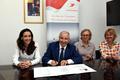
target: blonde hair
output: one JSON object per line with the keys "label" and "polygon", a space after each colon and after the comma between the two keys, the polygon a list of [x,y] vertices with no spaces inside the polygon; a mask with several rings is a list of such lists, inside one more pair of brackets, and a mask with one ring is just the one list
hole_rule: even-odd
{"label": "blonde hair", "polygon": [[113,34],[114,36],[114,40],[115,40],[117,36],[116,32],[114,28],[109,28],[105,31],[104,36],[106,38],[107,33]]}

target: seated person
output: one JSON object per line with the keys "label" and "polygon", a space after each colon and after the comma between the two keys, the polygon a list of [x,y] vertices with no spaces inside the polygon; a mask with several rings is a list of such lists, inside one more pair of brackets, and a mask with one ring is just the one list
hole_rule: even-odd
{"label": "seated person", "polygon": [[26,29],[28,28],[24,29],[21,31],[17,40],[17,45],[15,53],[13,57],[13,61],[14,65],[18,67],[20,73],[19,76],[19,80],[33,80],[33,74],[30,67],[34,65],[39,63],[40,61],[41,56],[40,58],[40,56],[39,47],[37,43],[35,42],[34,42],[33,38],[33,34],[30,29]]}
{"label": "seated person", "polygon": [[95,45],[94,44],[90,42],[92,34],[90,30],[89,29],[85,29],[81,31],[81,36],[80,41],[75,43],[75,45],[77,49],[82,56],[84,61],[88,61],[93,59],[93,55],[95,54]]}
{"label": "seated person", "polygon": [[102,57],[101,67],[106,70],[103,71],[105,71],[104,74],[104,79],[107,80],[114,80],[114,69],[115,71],[118,66],[118,60],[120,60],[120,55],[119,57],[120,53],[120,44],[115,41],[115,40],[117,36],[115,31],[116,30],[112,28],[108,28],[105,32],[104,34],[105,40],[101,42],[99,46]]}
{"label": "seated person", "polygon": [[42,60],[43,65],[47,65],[56,66],[58,65],[63,66],[70,64],[78,64],[82,63],[82,58],[78,52],[76,50],[75,46],[69,43],[70,41],[70,33],[66,31],[62,31],[61,33],[60,31],[59,37],[59,41],[54,42],[50,43],[48,47],[46,52],[43,57]]}
{"label": "seated person", "polygon": [[[92,66],[94,65],[90,63],[94,62],[92,61],[93,59],[93,57],[95,53],[95,45],[94,44],[90,42],[92,34],[90,30],[89,29],[85,29],[81,31],[81,37],[79,41],[80,42],[76,42],[75,45],[77,49],[82,56],[83,60],[83,63],[90,66]],[[81,74],[81,78],[80,76],[81,80],[90,80],[91,78],[91,77],[90,73],[84,73],[86,74]]]}
{"label": "seated person", "polygon": [[105,40],[101,42],[99,46],[101,54],[102,54],[102,59],[106,59],[105,60],[110,61],[113,62],[111,61],[116,61],[120,59],[119,52],[120,54],[120,44],[115,41],[116,37],[117,37],[117,35],[115,31],[116,30],[112,28],[108,28],[105,32],[104,36],[105,38]]}

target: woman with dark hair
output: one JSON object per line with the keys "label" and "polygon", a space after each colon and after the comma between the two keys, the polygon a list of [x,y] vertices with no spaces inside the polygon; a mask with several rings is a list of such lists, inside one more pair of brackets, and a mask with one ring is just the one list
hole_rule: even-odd
{"label": "woman with dark hair", "polygon": [[[31,69],[31,66],[35,65],[35,64],[38,64],[40,62],[40,59],[41,57],[40,58],[39,47],[37,43],[33,41],[33,33],[31,31],[31,30],[26,28],[26,29],[24,29],[20,32],[18,39],[17,39],[17,47],[16,47],[16,50],[14,56],[13,56],[13,62],[15,66],[17,66],[20,71],[19,80],[23,80],[24,79],[24,80],[31,80],[31,79],[33,80],[32,78],[33,78],[33,75],[30,74],[31,71],[30,69]],[[32,78],[30,76],[32,76]],[[29,79],[28,79],[29,78]]]}

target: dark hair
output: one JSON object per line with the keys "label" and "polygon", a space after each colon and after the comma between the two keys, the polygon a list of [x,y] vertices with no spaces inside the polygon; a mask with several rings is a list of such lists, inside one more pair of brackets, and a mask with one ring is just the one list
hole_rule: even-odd
{"label": "dark hair", "polygon": [[22,52],[25,50],[24,45],[23,39],[22,39],[24,32],[30,32],[31,34],[31,40],[30,44],[29,44],[26,52],[28,55],[32,54],[36,47],[35,46],[35,42],[33,40],[33,34],[31,30],[27,28],[25,29],[24,29],[21,31],[17,40],[17,44],[20,50],[22,50]]}
{"label": "dark hair", "polygon": [[91,40],[92,35],[92,31],[91,33],[90,29],[83,29],[81,32],[81,37],[83,33],[87,31],[88,31],[90,35],[89,40]]}

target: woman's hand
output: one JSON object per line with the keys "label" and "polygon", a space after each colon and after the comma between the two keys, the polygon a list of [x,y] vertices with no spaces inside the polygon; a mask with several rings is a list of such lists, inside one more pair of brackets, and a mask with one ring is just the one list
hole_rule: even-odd
{"label": "woman's hand", "polygon": [[30,61],[28,60],[23,60],[25,61],[21,61],[18,65],[18,67],[22,68],[20,69],[25,69],[30,67],[32,65]]}
{"label": "woman's hand", "polygon": [[112,57],[114,60],[119,60],[120,58],[118,54],[113,54]]}

